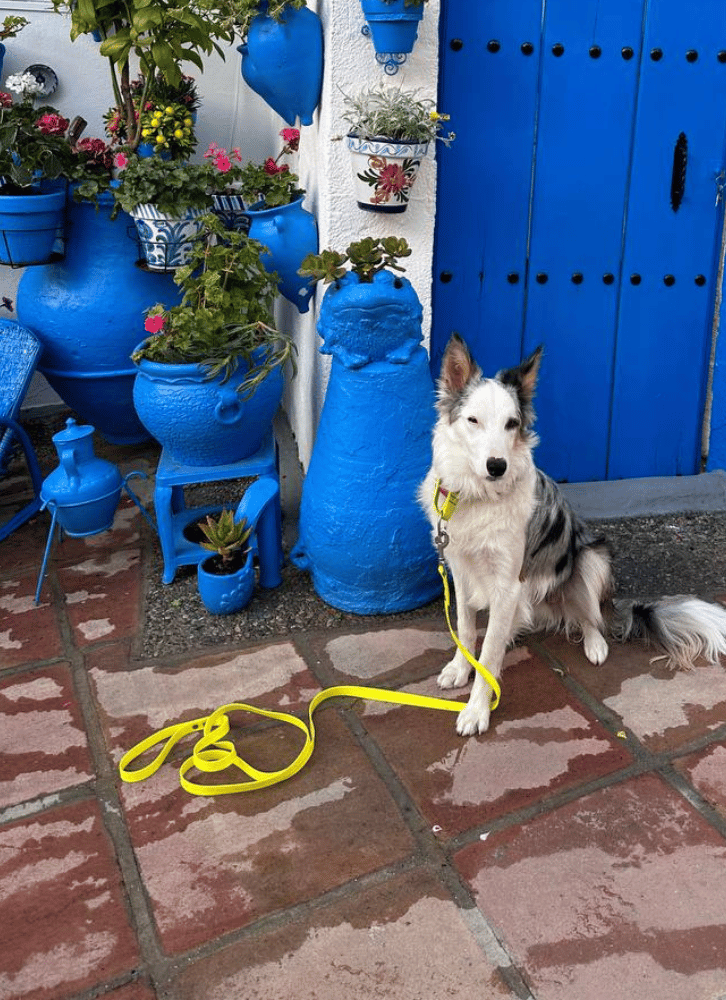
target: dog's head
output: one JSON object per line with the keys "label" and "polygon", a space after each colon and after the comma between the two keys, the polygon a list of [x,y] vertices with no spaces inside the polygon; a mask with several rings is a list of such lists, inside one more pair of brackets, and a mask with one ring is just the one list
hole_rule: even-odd
{"label": "dog's head", "polygon": [[[447,345],[437,386],[439,419],[435,441],[438,463],[454,464],[460,473],[457,477],[451,469],[450,476],[459,481],[472,476],[480,482],[479,492],[501,496],[507,492],[520,476],[523,468],[531,464],[531,450],[538,441],[532,427],[535,418],[533,400],[543,348],[538,348],[518,366],[501,371],[493,378],[485,379],[461,337],[454,333]],[[452,481],[451,489],[457,488]]]}

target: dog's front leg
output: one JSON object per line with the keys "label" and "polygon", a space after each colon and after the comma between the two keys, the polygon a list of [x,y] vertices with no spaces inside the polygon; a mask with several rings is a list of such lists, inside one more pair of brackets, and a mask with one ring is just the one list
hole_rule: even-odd
{"label": "dog's front leg", "polygon": [[[476,624],[477,614],[476,610],[467,604],[463,596],[466,592],[463,583],[459,583],[457,571],[452,566],[452,573],[456,598],[456,624],[458,636],[462,645],[474,655],[477,637],[477,631]],[[463,654],[457,647],[454,657],[440,671],[437,683],[443,689],[461,687],[467,684],[472,668]]]}
{"label": "dog's front leg", "polygon": [[[522,588],[521,583],[517,580],[498,592],[490,604],[489,619],[479,661],[497,680],[501,676],[503,659],[508,645],[511,640]],[[477,670],[467,706],[459,714],[457,720],[457,731],[462,737],[486,732],[489,725],[491,699],[493,692],[485,678]]]}

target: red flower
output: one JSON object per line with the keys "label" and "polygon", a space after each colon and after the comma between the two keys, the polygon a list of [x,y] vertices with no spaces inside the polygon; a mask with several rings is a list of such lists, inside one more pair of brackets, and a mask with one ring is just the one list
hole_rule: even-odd
{"label": "red flower", "polygon": [[163,330],[166,320],[164,315],[155,315],[153,316],[148,316],[145,321],[144,327],[145,331],[152,334],[156,334]]}
{"label": "red flower", "polygon": [[279,134],[283,140],[289,152],[297,151],[299,147],[300,135],[300,131],[295,128],[283,128]]}
{"label": "red flower", "polygon": [[264,169],[267,174],[273,176],[280,173],[289,171],[289,166],[285,164],[278,166],[272,157],[268,157],[264,164]]}
{"label": "red flower", "polygon": [[0,91],[0,107],[6,108],[13,106],[13,96],[9,93]]}
{"label": "red flower", "polygon": [[42,116],[35,124],[43,134],[50,135],[64,135],[70,124],[69,120],[58,114],[49,113]]}

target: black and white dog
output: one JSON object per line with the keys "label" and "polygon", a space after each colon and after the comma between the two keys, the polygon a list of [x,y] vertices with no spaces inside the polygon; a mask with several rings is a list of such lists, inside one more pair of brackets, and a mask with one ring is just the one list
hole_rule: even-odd
{"label": "black and white dog", "polygon": [[[452,575],[456,596],[458,633],[461,643],[474,654],[477,610],[489,609],[488,622],[479,661],[498,679],[507,647],[523,629],[562,628],[568,636],[582,637],[585,656],[594,664],[602,664],[609,653],[605,634],[620,642],[636,637],[659,644],[673,667],[689,667],[699,655],[713,662],[726,653],[726,609],[691,597],[670,597],[647,603],[611,599],[612,579],[607,540],[594,534],[568,504],[555,483],[535,467],[532,452],[537,442],[532,404],[542,352],[540,347],[517,367],[500,372],[495,378],[484,378],[462,339],[454,334],[447,347],[438,384],[438,418],[433,435],[433,465],[420,489],[420,500],[437,534],[442,524],[432,502],[437,481],[457,502],[455,513],[443,525],[449,540],[443,551]],[[491,690],[477,671],[467,706],[458,715],[457,730],[463,736],[488,730]],[[471,667],[459,650],[442,670],[438,682],[443,689],[467,684]]]}

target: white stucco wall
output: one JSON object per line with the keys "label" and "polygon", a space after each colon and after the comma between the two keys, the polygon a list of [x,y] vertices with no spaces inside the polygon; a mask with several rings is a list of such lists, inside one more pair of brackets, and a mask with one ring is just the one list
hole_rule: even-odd
{"label": "white stucco wall", "polygon": [[[349,242],[366,235],[406,237],[413,250],[405,271],[420,297],[424,311],[424,336],[428,338],[430,326],[431,282],[435,195],[434,150],[422,165],[407,212],[395,216],[360,211],[355,203],[346,146],[332,138],[344,134],[342,91],[351,92],[381,82],[419,90],[428,97],[436,98],[439,0],[428,0],[414,51],[395,76],[388,77],[376,62],[371,42],[360,33],[364,22],[359,0],[309,0],[310,6],[318,11],[324,26],[324,81],[321,101],[312,126],[303,128],[297,167],[307,194],[304,206],[317,216],[321,248],[345,249]],[[102,115],[113,101],[107,67],[91,37],[69,41],[69,19],[55,14],[47,0],[0,0],[0,21],[8,13],[21,14],[31,22],[15,39],[8,40],[2,78],[37,62],[52,67],[60,84],[48,101],[68,117],[80,113],[88,122],[85,136],[103,136]],[[231,45],[225,61],[210,57],[201,75],[190,63],[189,72],[195,76],[202,101],[197,128],[200,155],[212,140],[227,148],[239,146],[244,158],[259,161],[280,150],[278,132],[286,124],[242,81],[239,55]],[[299,375],[287,388],[284,402],[304,467],[309,459],[327,385],[328,359],[317,353],[320,341],[315,328],[315,316],[322,292],[320,288],[308,314],[302,316],[284,299],[278,304],[277,323],[295,333],[299,349]],[[0,291],[13,300],[21,272],[0,267]],[[31,398],[34,405],[53,399],[44,383],[35,381]]]}

